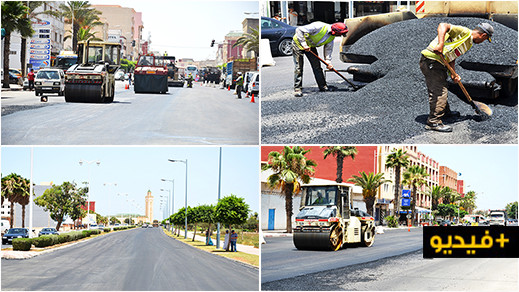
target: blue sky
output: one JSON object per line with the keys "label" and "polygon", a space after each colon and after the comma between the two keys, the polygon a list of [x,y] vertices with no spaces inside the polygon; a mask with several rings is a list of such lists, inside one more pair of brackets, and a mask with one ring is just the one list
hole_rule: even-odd
{"label": "blue sky", "polygon": [[[219,147],[201,147],[34,147],[34,158],[33,181],[37,184],[49,181],[59,185],[65,181],[75,181],[78,185],[87,180],[91,171],[91,200],[96,202],[96,211],[102,215],[111,215],[129,211],[144,214],[145,196],[150,189],[154,198],[154,219],[162,219],[163,214],[159,207],[159,195],[168,196],[169,192],[160,189],[172,189],[172,182],[162,182],[161,179],[175,180],[174,192],[175,211],[184,206],[185,190],[185,164],[168,162],[168,159],[188,159],[188,206],[194,206],[205,204],[216,204],[218,196],[218,175]],[[222,147],[222,172],[221,197],[232,194],[245,198],[252,211],[259,213],[259,147]],[[3,146],[1,154],[2,177],[13,172],[30,179],[30,147],[9,147]],[[139,208],[127,203],[125,197],[116,194],[128,194],[129,199],[135,201]],[[98,167],[95,163],[79,165],[79,160],[102,162]]]}
{"label": "blue sky", "polygon": [[462,174],[457,178],[464,180],[465,187],[465,191],[473,190],[478,194],[476,203],[479,210],[504,208],[507,204],[518,200],[518,147],[514,145],[432,145],[422,146],[418,145],[417,147],[419,151],[429,156],[438,162],[443,166],[446,166]]}
{"label": "blue sky", "polygon": [[190,1],[178,0],[168,1],[164,0],[151,2],[139,0],[122,1],[118,0],[93,0],[90,4],[117,5],[133,8],[138,12],[142,12],[144,28],[142,37],[146,40],[151,32],[152,50],[162,52],[167,51],[168,55],[180,58],[192,58],[196,60],[215,59],[217,46],[211,48],[210,44],[213,39],[218,43],[223,41],[226,34],[232,30],[242,30],[242,22],[245,18],[258,17],[258,14],[244,14],[244,12],[259,12],[259,1]]}

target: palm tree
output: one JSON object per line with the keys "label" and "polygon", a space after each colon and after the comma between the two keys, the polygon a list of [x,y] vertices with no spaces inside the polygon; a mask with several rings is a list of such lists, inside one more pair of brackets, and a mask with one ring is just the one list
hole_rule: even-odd
{"label": "palm tree", "polygon": [[393,200],[394,208],[394,215],[396,216],[399,212],[400,201],[399,198],[402,189],[401,182],[401,172],[402,168],[407,168],[409,165],[409,157],[406,153],[408,152],[401,149],[393,149],[391,154],[388,155],[386,159],[385,166],[395,169],[395,185],[394,202]]}
{"label": "palm tree", "polygon": [[291,147],[285,146],[282,153],[275,151],[270,152],[268,155],[268,163],[262,167],[263,171],[268,170],[272,170],[274,173],[267,178],[270,188],[280,188],[285,199],[286,219],[287,232],[292,234],[293,197],[294,195],[300,192],[301,187],[301,183],[309,183],[311,179],[310,175],[315,172],[314,167],[318,165],[312,160],[306,158],[304,155],[310,151],[298,146]]}
{"label": "palm tree", "polygon": [[92,27],[87,27],[86,29],[82,27],[79,30],[77,35],[78,41],[89,41],[87,40],[96,41],[102,41],[102,39],[98,38],[95,36],[95,32],[90,32],[91,28]]}
{"label": "palm tree", "polygon": [[477,195],[474,191],[470,191],[466,193],[466,194],[462,196],[460,204],[469,214],[473,212],[473,211],[476,207],[476,203],[475,202]]}
{"label": "palm tree", "polygon": [[439,202],[439,200],[451,192],[451,189],[448,187],[437,186],[433,186],[428,192],[428,194],[431,198],[432,203],[431,208],[433,210],[437,210]]}
{"label": "palm tree", "polygon": [[241,37],[237,39],[236,43],[233,46],[233,48],[238,46],[241,45],[248,51],[246,52],[253,51],[256,57],[257,56],[259,55],[259,29],[251,28],[252,33],[244,33]]}
{"label": "palm tree", "polygon": [[20,1],[2,1],[2,12],[1,19],[2,27],[5,31],[3,58],[3,88],[9,88],[9,57],[11,37],[11,32],[19,32],[22,37],[27,37],[32,36],[33,32],[32,26],[29,18],[26,17],[29,8]]}
{"label": "palm tree", "polygon": [[29,202],[29,196],[30,184],[29,180],[22,177],[17,174],[14,173],[2,178],[1,186],[1,190],[2,196],[10,202],[10,228],[13,228],[14,218],[14,204],[18,203],[22,205],[22,228],[26,227],[25,226],[25,207]]}
{"label": "palm tree", "polygon": [[99,18],[98,16],[101,12],[91,7],[90,3],[87,1],[69,1],[65,4],[61,4],[59,7],[61,11],[57,15],[65,18],[65,23],[72,25],[72,48],[75,52],[77,49],[78,37],[78,33],[81,27],[85,26],[85,22],[87,24],[93,25],[92,23],[98,22]]}
{"label": "palm tree", "polygon": [[411,224],[414,225],[415,215],[416,204],[417,196],[417,192],[418,188],[420,188],[426,183],[425,178],[430,175],[426,173],[426,169],[422,167],[417,165],[413,165],[406,170],[403,174],[404,179],[402,183],[412,188],[412,200],[411,204],[412,212]]}
{"label": "palm tree", "polygon": [[375,174],[371,172],[371,173],[367,174],[364,172],[359,172],[360,176],[352,175],[352,177],[346,181],[353,183],[358,186],[362,187],[363,191],[363,196],[367,211],[373,217],[373,206],[374,206],[377,194],[377,189],[383,184],[390,181],[383,178],[384,174],[382,173]]}
{"label": "palm tree", "polygon": [[342,183],[342,175],[344,159],[350,156],[354,160],[357,153],[357,148],[354,146],[323,146],[320,148],[325,148],[323,154],[325,159],[330,155],[336,156],[337,168],[337,174],[336,183]]}

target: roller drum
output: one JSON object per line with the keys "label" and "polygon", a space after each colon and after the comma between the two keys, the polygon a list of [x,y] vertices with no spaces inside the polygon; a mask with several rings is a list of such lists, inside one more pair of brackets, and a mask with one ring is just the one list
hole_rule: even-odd
{"label": "roller drum", "polygon": [[67,102],[82,101],[99,102],[103,102],[103,98],[102,85],[72,84],[67,84],[65,87],[65,98]]}
{"label": "roller drum", "polygon": [[320,233],[318,229],[314,231],[306,230],[301,232],[301,231],[294,232],[293,236],[293,240],[294,244],[297,249],[308,250],[333,250],[333,247],[330,241],[330,235],[333,230],[324,230]]}

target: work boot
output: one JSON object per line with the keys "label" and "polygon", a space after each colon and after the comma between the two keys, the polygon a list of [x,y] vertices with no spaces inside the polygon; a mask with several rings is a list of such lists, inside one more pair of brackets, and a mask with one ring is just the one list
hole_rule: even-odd
{"label": "work boot", "polygon": [[294,92],[294,96],[297,97],[302,97],[303,95],[302,93],[302,89],[295,89]]}
{"label": "work boot", "polygon": [[325,86],[319,88],[319,91],[324,92],[330,91],[330,88],[329,87],[325,85]]}
{"label": "work boot", "polygon": [[426,130],[432,130],[440,132],[452,132],[452,127],[447,125],[445,125],[442,123],[437,123],[435,124],[427,124],[425,127]]}

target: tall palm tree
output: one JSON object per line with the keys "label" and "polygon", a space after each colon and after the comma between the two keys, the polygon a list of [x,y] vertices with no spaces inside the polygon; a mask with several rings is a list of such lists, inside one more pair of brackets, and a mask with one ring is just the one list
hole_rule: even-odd
{"label": "tall palm tree", "polygon": [[236,42],[233,46],[233,48],[238,46],[241,45],[248,51],[246,52],[253,51],[256,57],[259,55],[259,29],[251,28],[252,33],[244,33],[242,37],[238,38]]}
{"label": "tall palm tree", "polygon": [[268,170],[272,170],[274,173],[267,178],[270,188],[280,188],[285,199],[286,220],[287,232],[292,234],[293,196],[300,192],[301,188],[301,183],[309,183],[311,179],[310,175],[314,173],[315,171],[314,167],[317,166],[316,162],[304,156],[310,151],[298,146],[291,147],[285,146],[282,153],[275,151],[270,152],[268,155],[268,163],[262,167],[263,171]]}
{"label": "tall palm tree", "polygon": [[2,27],[5,31],[3,58],[3,88],[9,88],[9,57],[11,37],[11,32],[19,32],[22,37],[28,37],[33,35],[33,31],[30,19],[26,17],[29,8],[23,4],[22,1],[2,1],[1,6],[2,11],[1,18],[1,23]]}
{"label": "tall palm tree", "polygon": [[25,207],[28,203],[29,196],[30,184],[29,180],[22,177],[17,174],[14,173],[2,178],[1,185],[1,191],[2,197],[10,201],[10,228],[13,228],[14,218],[14,204],[18,203],[22,205],[22,227],[25,227]]}
{"label": "tall palm tree", "polygon": [[377,189],[383,184],[390,181],[383,178],[384,174],[382,173],[375,174],[371,172],[371,173],[367,174],[364,172],[359,172],[360,176],[352,175],[352,177],[346,181],[353,183],[358,186],[362,187],[363,191],[363,198],[366,205],[367,212],[373,217],[373,209],[375,202],[377,194]]}
{"label": "tall palm tree", "polygon": [[320,147],[325,149],[323,153],[325,159],[330,155],[336,156],[337,168],[337,175],[336,182],[341,184],[342,180],[343,164],[345,158],[350,157],[354,160],[355,156],[358,152],[356,146],[324,146]]}
{"label": "tall palm tree", "polygon": [[433,186],[428,192],[428,194],[431,198],[432,204],[431,209],[433,210],[437,210],[439,202],[440,199],[450,195],[452,191],[449,187],[437,186]]}
{"label": "tall palm tree", "polygon": [[477,195],[474,191],[468,191],[461,199],[461,205],[467,212],[472,213],[475,208],[477,207],[475,202]]}
{"label": "tall palm tree", "polygon": [[66,24],[71,24],[72,28],[72,48],[75,52],[77,50],[78,36],[78,32],[85,22],[99,21],[98,15],[102,13],[101,12],[91,7],[91,4],[87,1],[69,1],[65,4],[61,4],[59,7],[61,11],[56,15],[64,17]]}
{"label": "tall palm tree", "polygon": [[412,187],[412,199],[411,203],[412,213],[411,224],[414,224],[416,208],[417,193],[418,189],[422,187],[426,183],[425,178],[430,175],[426,173],[426,169],[418,165],[413,165],[408,168],[403,174],[403,184]]}
{"label": "tall palm tree", "polygon": [[386,159],[385,166],[395,169],[395,185],[394,202],[393,200],[394,208],[394,215],[396,216],[399,212],[400,202],[399,197],[402,189],[401,182],[401,172],[402,168],[407,168],[409,165],[409,156],[407,155],[407,151],[403,151],[402,149],[393,149],[391,154],[388,155]]}

